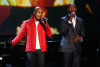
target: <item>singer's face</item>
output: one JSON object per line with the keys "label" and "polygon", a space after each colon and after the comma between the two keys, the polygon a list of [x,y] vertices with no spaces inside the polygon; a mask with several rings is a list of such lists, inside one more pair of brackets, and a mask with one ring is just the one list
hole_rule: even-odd
{"label": "singer's face", "polygon": [[35,17],[36,20],[40,20],[42,16],[43,12],[42,8],[37,9],[34,13]]}
{"label": "singer's face", "polygon": [[74,4],[70,4],[68,8],[68,12],[71,13],[74,11],[75,13],[77,11],[76,6]]}

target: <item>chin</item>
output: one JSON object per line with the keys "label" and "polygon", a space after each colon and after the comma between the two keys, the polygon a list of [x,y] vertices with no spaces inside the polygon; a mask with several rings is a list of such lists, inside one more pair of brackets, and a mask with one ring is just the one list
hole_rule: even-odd
{"label": "chin", "polygon": [[35,18],[39,21],[41,18]]}
{"label": "chin", "polygon": [[36,20],[38,20],[42,19],[40,18],[38,19]]}

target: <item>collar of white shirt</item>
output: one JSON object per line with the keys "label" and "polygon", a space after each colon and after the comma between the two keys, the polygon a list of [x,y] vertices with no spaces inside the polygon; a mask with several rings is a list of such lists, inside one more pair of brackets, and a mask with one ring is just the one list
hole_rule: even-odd
{"label": "collar of white shirt", "polygon": [[71,24],[73,24],[73,26],[75,29],[76,21],[77,16],[75,15],[76,16],[72,18],[72,21],[67,21]]}

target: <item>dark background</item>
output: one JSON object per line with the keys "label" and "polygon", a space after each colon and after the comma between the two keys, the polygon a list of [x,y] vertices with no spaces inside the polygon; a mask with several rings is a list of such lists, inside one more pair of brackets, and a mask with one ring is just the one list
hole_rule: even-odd
{"label": "dark background", "polygon": [[[76,4],[78,10],[77,12],[77,16],[82,18],[84,21],[86,33],[86,36],[92,35],[93,36],[98,37],[100,33],[100,25],[99,27],[100,23],[100,12],[99,14],[100,10],[100,4],[98,0],[97,1],[95,0],[87,0],[89,1],[85,0],[75,0],[75,4]],[[1,22],[0,23],[1,24],[0,27],[0,36],[5,35],[3,36],[9,35],[7,36],[12,35],[10,36],[15,35],[16,35],[16,27],[21,25],[23,23],[21,22],[30,18],[32,13],[33,13],[34,7],[26,8],[21,7],[5,6],[0,6],[0,11],[1,9],[0,13],[2,17],[6,15],[7,16],[9,17],[4,18],[6,19]],[[51,28],[52,27],[57,28],[59,30],[58,24],[59,22],[59,18],[66,15],[67,13],[67,7],[65,6],[60,6],[56,7],[45,7],[48,11],[47,16],[49,20],[48,21],[48,22]],[[90,13],[85,6],[86,6],[87,3],[89,5],[91,10],[92,10],[93,14]],[[2,18],[1,19],[2,21]]]}
{"label": "dark background", "polygon": [[[83,51],[82,56],[82,67],[99,67],[100,61],[100,1],[98,0],[75,0],[75,3],[77,7],[77,16],[82,18],[84,20],[85,32],[86,35],[83,43],[82,46],[83,49],[81,50]],[[3,21],[2,20],[2,25],[0,27],[0,42],[6,42],[4,41],[9,40],[10,37],[13,38],[16,36],[16,27],[21,25],[22,23],[22,21],[29,19],[32,13],[33,13],[34,7],[29,8],[25,8],[9,6],[8,7],[4,6],[0,6],[1,9],[0,10],[3,8],[5,9],[4,11],[3,13],[3,10],[1,14],[3,18],[3,15],[7,14],[9,16]],[[48,22],[51,28],[52,27],[57,28],[59,32],[59,25],[58,27],[59,22],[59,18],[66,15],[67,13],[67,7],[65,6],[60,6],[58,7],[44,7],[48,10],[47,17],[49,19]],[[53,35],[51,39],[47,38],[48,50],[46,54],[46,62],[54,61],[56,60],[57,62],[58,54],[58,49],[60,42],[61,38],[61,34],[57,35]],[[18,44],[17,45],[19,46],[15,46],[12,53],[13,53],[14,58],[15,57],[20,56],[22,57],[22,61],[23,59],[23,55],[25,54],[23,54],[25,47],[25,41],[24,39],[26,38],[24,38],[21,40],[23,41]],[[93,14],[90,13],[85,6],[86,6],[87,3],[90,7],[93,13]],[[24,47],[21,48],[21,47],[24,43]],[[5,10],[8,10],[8,13],[6,13],[6,11]],[[19,55],[16,53],[20,53],[20,55]],[[10,53],[11,53],[11,52],[7,52]],[[17,56],[15,55],[17,54]],[[16,51],[17,50],[19,51]],[[5,52],[6,54],[6,51]],[[54,58],[51,58],[52,57]],[[18,62],[18,59],[17,60]]]}

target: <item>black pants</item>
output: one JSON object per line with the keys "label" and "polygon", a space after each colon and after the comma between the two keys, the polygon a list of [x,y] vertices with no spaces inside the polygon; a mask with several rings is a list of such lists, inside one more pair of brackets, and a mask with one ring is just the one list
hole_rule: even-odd
{"label": "black pants", "polygon": [[41,50],[36,50],[36,52],[27,52],[27,58],[26,62],[27,60],[26,67],[44,67],[45,55],[42,51],[41,53]]}
{"label": "black pants", "polygon": [[62,63],[61,67],[80,67],[80,63],[81,55],[80,55],[76,52],[69,53],[63,52],[62,52]]}

